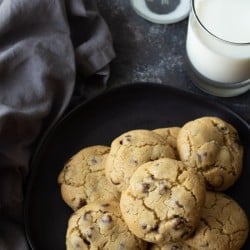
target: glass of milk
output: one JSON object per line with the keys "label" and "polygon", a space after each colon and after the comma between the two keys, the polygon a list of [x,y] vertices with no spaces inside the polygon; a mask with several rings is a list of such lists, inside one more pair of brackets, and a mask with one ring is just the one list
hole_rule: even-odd
{"label": "glass of milk", "polygon": [[201,89],[206,92],[216,96],[227,97],[239,95],[250,89],[250,0],[192,0],[192,8],[189,19],[186,46],[187,56],[189,63],[191,75],[195,84]]}

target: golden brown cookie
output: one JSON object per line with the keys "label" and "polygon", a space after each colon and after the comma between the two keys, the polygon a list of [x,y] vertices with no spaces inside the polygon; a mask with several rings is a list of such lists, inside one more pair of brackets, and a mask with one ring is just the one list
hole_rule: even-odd
{"label": "golden brown cookie", "polygon": [[204,207],[202,210],[200,222],[194,234],[184,242],[170,243],[161,246],[157,245],[153,245],[148,249],[153,250],[197,250],[201,249],[208,250],[238,250],[242,248],[247,238],[249,229],[248,220],[242,208],[231,198],[222,193],[207,192]]}
{"label": "golden brown cookie", "polygon": [[236,201],[222,193],[207,192],[205,204],[202,213],[199,225],[194,234],[191,238],[186,240],[185,243],[190,246],[196,249],[213,250],[238,250],[242,248],[247,238],[249,229],[248,220],[245,213]]}
{"label": "golden brown cookie", "polygon": [[116,138],[112,143],[110,153],[107,158],[106,163],[106,169],[105,173],[110,182],[120,191],[124,190],[128,187],[129,181],[132,175],[137,168],[142,164],[146,162],[155,160],[164,157],[175,158],[175,154],[173,150],[164,140],[161,136],[151,131],[147,130],[133,130],[125,133]]}
{"label": "golden brown cookie", "polygon": [[192,234],[198,224],[205,197],[205,185],[202,176],[196,172],[193,168],[188,167],[180,161],[167,158],[163,158],[155,161],[146,163],[142,165],[136,170],[131,178],[129,186],[127,190],[122,192],[120,203],[120,207],[125,221],[132,232],[138,237],[146,241],[159,244],[164,244],[170,242],[174,242],[185,239]]}
{"label": "golden brown cookie", "polygon": [[205,178],[208,188],[218,191],[225,190],[232,185],[233,185],[240,175],[242,167],[243,149],[242,145],[240,143],[239,136],[236,130],[233,126],[219,118],[215,117],[202,117],[189,122],[186,122],[179,132],[177,139],[177,145],[179,154],[182,161],[197,169]]}
{"label": "golden brown cookie", "polygon": [[167,127],[165,128],[161,128],[155,129],[152,131],[158,134],[163,137],[163,138],[173,149],[175,153],[175,158],[177,159],[179,158],[178,154],[177,145],[177,137],[180,130],[180,127]]}
{"label": "golden brown cookie", "polygon": [[91,203],[81,208],[74,213],[69,220],[68,225],[66,236],[66,242],[67,250],[83,250],[94,249],[109,250],[113,249],[122,250],[140,250],[146,249],[146,243],[141,240],[137,238],[130,232],[121,215],[118,202],[110,201],[108,202],[99,202]]}
{"label": "golden brown cookie", "polygon": [[109,182],[106,178],[105,174],[104,165],[104,161],[110,151],[110,147],[99,145],[88,147],[83,149],[77,153],[66,163],[64,167],[60,173],[58,178],[58,182],[61,188],[61,194],[64,201],[74,210],[79,208],[87,203],[102,199],[103,200],[115,199],[119,199],[120,195],[114,187]]}

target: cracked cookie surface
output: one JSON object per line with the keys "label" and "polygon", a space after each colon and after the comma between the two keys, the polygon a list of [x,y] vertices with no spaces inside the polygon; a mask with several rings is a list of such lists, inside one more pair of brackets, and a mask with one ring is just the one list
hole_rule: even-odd
{"label": "cracked cookie surface", "polygon": [[75,210],[88,203],[100,199],[104,200],[115,199],[119,199],[120,195],[116,189],[110,184],[105,175],[105,170],[104,161],[110,151],[110,147],[99,145],[84,148],[70,158],[60,173],[58,177],[58,183],[60,184],[62,199],[74,210]]}
{"label": "cracked cookie surface", "polygon": [[238,250],[242,248],[247,238],[249,228],[247,216],[243,210],[236,201],[222,193],[207,192],[206,196],[206,200],[202,212],[200,222],[196,230],[194,235],[189,239],[184,242],[195,249],[214,250]]}
{"label": "cracked cookie surface", "polygon": [[177,145],[179,154],[182,161],[197,169],[205,178],[208,189],[211,189],[217,191],[222,191],[232,186],[239,177],[241,173],[242,168],[243,148],[240,142],[238,132],[233,126],[219,118],[215,117],[202,117],[184,124],[179,133],[177,139]]}
{"label": "cracked cookie surface", "polygon": [[140,129],[127,132],[114,139],[111,145],[111,149],[109,154],[105,163],[105,172],[107,177],[112,184],[120,191],[124,190],[128,187],[130,178],[136,169],[142,164],[146,162],[152,161],[164,157],[175,158],[175,154],[171,146],[168,145],[161,136],[151,131],[147,130],[138,130]]}
{"label": "cracked cookie surface", "polygon": [[167,158],[163,158],[155,161],[146,163],[142,165],[136,170],[131,179],[129,187],[122,193],[120,203],[121,210],[125,221],[132,232],[138,237],[152,243],[164,244],[168,242],[174,242],[185,239],[192,234],[199,221],[205,197],[205,184],[202,176],[193,169],[188,167],[180,161]]}
{"label": "cracked cookie surface", "polygon": [[149,247],[150,250],[198,250],[202,249],[207,250],[238,250],[242,248],[246,240],[248,235],[249,227],[248,220],[246,215],[242,208],[230,197],[222,193],[207,192],[204,206],[202,210],[200,221],[197,228],[192,236],[183,242],[171,243],[165,244],[160,246],[155,244]]}
{"label": "cracked cookie surface", "polygon": [[179,159],[177,147],[177,137],[180,130],[180,127],[167,127],[165,128],[159,128],[152,130],[154,132],[158,134],[163,137],[164,140],[173,148],[175,155],[175,159]]}
{"label": "cracked cookie surface", "polygon": [[107,250],[113,249],[120,250],[142,250],[146,249],[146,243],[139,239],[130,232],[127,226],[122,218],[119,207],[119,203],[113,201],[108,202],[100,202],[90,203],[76,211],[70,218],[68,222],[68,227],[66,235],[66,242],[67,250],[94,250],[98,249]]}

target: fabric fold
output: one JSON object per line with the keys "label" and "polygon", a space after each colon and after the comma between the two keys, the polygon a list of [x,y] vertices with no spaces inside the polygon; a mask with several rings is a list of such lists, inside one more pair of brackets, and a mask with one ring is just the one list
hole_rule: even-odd
{"label": "fabric fold", "polygon": [[[105,22],[102,17],[97,11],[97,7],[94,1],[89,0],[85,0],[83,6],[81,0],[77,0],[73,1],[67,1],[67,7],[69,20],[72,40],[75,48],[75,52],[77,68],[85,77],[87,77],[97,72],[110,62],[115,56],[112,41],[112,37]],[[84,40],[84,43],[81,41]]]}
{"label": "fabric fold", "polygon": [[[98,75],[99,71],[104,83],[109,75],[109,69],[108,65],[115,55],[112,45],[112,37],[106,24],[100,15],[93,1],[85,0],[1,0],[0,5],[0,248],[5,250],[26,249],[22,225],[14,226],[22,222],[23,192],[24,181],[29,171],[29,162],[38,138],[63,115],[73,98],[78,73],[88,77]],[[20,244],[12,242],[9,246],[12,233],[20,238]]]}

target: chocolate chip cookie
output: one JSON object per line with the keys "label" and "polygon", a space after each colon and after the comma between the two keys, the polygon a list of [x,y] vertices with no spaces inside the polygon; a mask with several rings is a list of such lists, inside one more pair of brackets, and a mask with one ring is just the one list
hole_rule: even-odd
{"label": "chocolate chip cookie", "polygon": [[135,130],[129,131],[125,133],[114,139],[111,145],[111,149],[106,161],[106,169],[105,173],[110,182],[120,191],[124,190],[128,187],[130,178],[136,169],[142,164],[146,162],[155,160],[164,157],[175,158],[175,154],[171,146],[159,135],[151,131],[142,129],[140,130]]}
{"label": "chocolate chip cookie", "polygon": [[194,234],[191,238],[186,240],[186,244],[196,249],[213,250],[237,250],[242,248],[247,238],[249,229],[248,220],[245,213],[238,203],[230,197],[222,193],[211,192],[207,192],[206,199],[204,207],[202,211],[200,222]]}
{"label": "chocolate chip cookie", "polygon": [[146,243],[139,239],[130,232],[127,226],[122,218],[119,207],[119,203],[112,201],[108,202],[100,202],[90,203],[76,211],[69,219],[67,231],[66,236],[66,242],[67,250],[78,250],[97,249],[108,250],[112,249],[123,250],[142,250],[146,249]]}
{"label": "chocolate chip cookie", "polygon": [[200,222],[193,235],[184,242],[170,243],[165,244],[160,246],[158,245],[153,245],[148,249],[153,250],[196,250],[200,249],[209,250],[238,250],[242,248],[247,238],[249,229],[248,220],[245,213],[241,207],[230,197],[222,193],[207,192],[204,207],[201,214]]}
{"label": "chocolate chip cookie", "polygon": [[120,206],[124,219],[131,231],[138,237],[146,241],[159,244],[164,244],[170,242],[174,242],[185,239],[193,233],[199,221],[205,197],[205,186],[203,177],[192,168],[188,167],[180,161],[167,158],[161,159],[146,163],[140,166],[135,172],[131,178],[129,187],[121,194]]}
{"label": "chocolate chip cookie", "polygon": [[234,184],[240,175],[242,167],[243,149],[237,131],[233,126],[219,118],[215,117],[201,117],[201,118],[185,123],[179,132],[177,139],[177,145],[179,154],[182,161],[198,170],[205,178],[208,189],[219,191],[225,190]]}
{"label": "chocolate chip cookie", "polygon": [[99,145],[93,146],[87,147],[83,149],[71,157],[71,159],[66,163],[64,167],[60,173],[58,179],[58,183],[60,184],[62,199],[74,210],[75,210],[88,203],[96,200],[100,200],[119,199],[120,195],[114,187],[109,182],[106,178],[105,174],[104,165],[104,161],[110,151],[110,147]]}

